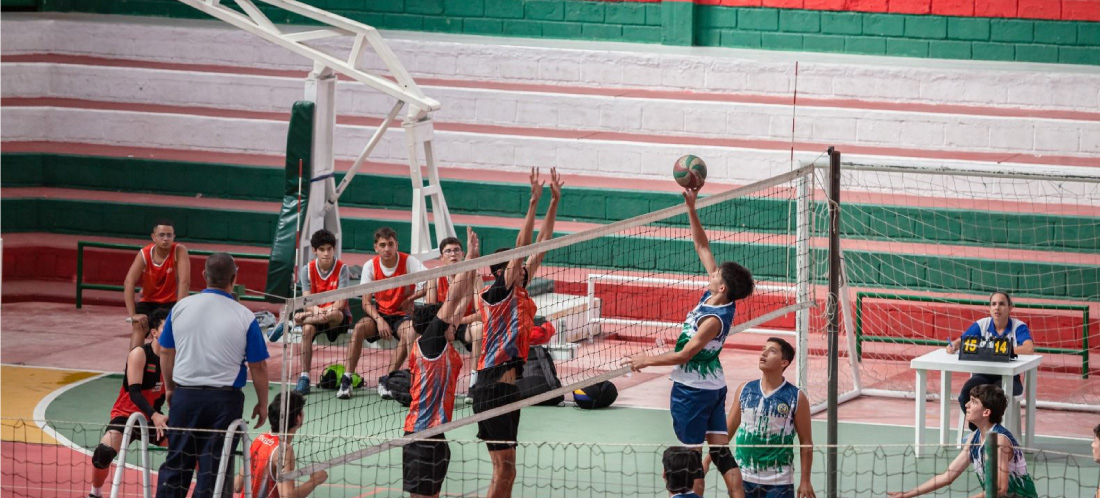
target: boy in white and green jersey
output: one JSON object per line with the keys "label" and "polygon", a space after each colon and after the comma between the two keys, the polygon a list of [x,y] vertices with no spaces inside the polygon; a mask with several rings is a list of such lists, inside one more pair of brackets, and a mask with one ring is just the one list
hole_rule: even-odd
{"label": "boy in white and green jersey", "polygon": [[[912,498],[952,484],[965,470],[970,463],[984,489],[985,479],[985,437],[992,431],[998,439],[998,472],[996,496],[1010,498],[1039,498],[1034,483],[1027,470],[1023,452],[1012,434],[1000,424],[1007,406],[1007,399],[1002,389],[995,385],[985,384],[973,387],[970,392],[970,398],[966,405],[966,421],[978,427],[967,440],[967,444],[945,471],[909,491],[889,493],[889,498]],[[986,496],[981,490],[970,498],[979,498]]]}
{"label": "boy in white and green jersey", "polygon": [[733,434],[736,458],[741,468],[746,498],[792,498],[796,496],[794,487],[793,450],[794,438],[797,433],[800,444],[801,476],[797,492],[797,498],[815,498],[810,478],[812,465],[812,436],[809,401],[802,391],[785,380],[782,374],[794,359],[795,350],[787,341],[772,336],[765,344],[759,362],[762,379],[747,382],[738,387],[728,421],[728,431]]}
{"label": "boy in white and green jersey", "polygon": [[[624,362],[636,372],[647,366],[676,366],[670,377],[673,382],[670,405],[674,431],[682,444],[700,447],[705,442],[710,445],[709,453],[725,482],[731,498],[743,497],[741,479],[737,464],[728,447],[729,438],[725,424],[726,381],[719,358],[724,342],[730,332],[735,312],[735,302],[752,295],[754,282],[750,271],[737,263],[725,262],[720,265],[716,263],[695,208],[698,189],[683,191],[696,251],[709,276],[709,283],[699,302],[687,316],[674,351],[653,356],[642,354],[626,358]],[[701,478],[695,481],[694,493],[702,494],[705,481]]]}

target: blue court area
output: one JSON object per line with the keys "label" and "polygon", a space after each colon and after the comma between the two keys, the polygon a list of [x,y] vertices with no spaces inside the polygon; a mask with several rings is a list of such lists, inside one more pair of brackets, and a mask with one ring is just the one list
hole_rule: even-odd
{"label": "blue court area", "polygon": [[[603,410],[587,411],[569,407],[529,407],[522,410],[515,493],[516,497],[666,497],[661,476],[661,451],[676,442],[667,411],[614,406]],[[912,446],[913,428],[893,425],[882,424],[839,424],[838,491],[842,497],[885,496],[887,491],[907,490],[943,470],[959,451],[953,447],[939,449],[930,456],[915,458]],[[1089,440],[1036,437],[1036,446],[1043,450],[1027,454],[1027,463],[1041,496],[1075,498],[1093,494],[1100,479],[1100,468],[1090,458]],[[79,385],[60,394],[46,409],[46,418],[57,432],[79,447],[92,448],[98,443],[111,406],[118,393],[121,376],[109,375]],[[311,496],[340,498],[401,496],[401,450],[391,450],[329,469],[329,481]],[[310,395],[305,424],[294,444],[298,455],[315,455],[318,460],[337,457],[380,442],[358,438],[357,434],[381,432],[365,426],[373,420],[350,421],[341,434],[309,437],[311,421],[332,412],[349,421],[356,416],[342,411],[331,392],[316,390]],[[476,426],[472,425],[447,433],[453,457],[443,490],[443,496],[484,496],[490,480],[491,464],[485,446],[475,440]],[[969,471],[934,497],[961,496],[981,489],[973,473]],[[812,481],[819,497],[825,495],[825,448],[815,447]],[[706,497],[727,496],[714,471],[708,473]],[[826,438],[825,422],[814,421],[814,441],[821,446]],[[251,386],[247,387],[246,412],[255,402]],[[163,459],[163,449],[153,452],[154,471]],[[126,485],[126,492],[137,493],[136,481]],[[395,402],[390,402],[395,413],[405,410]],[[377,396],[362,389],[355,396]],[[128,463],[137,464],[140,459],[132,453]],[[934,429],[927,430],[929,440],[935,440]],[[381,417],[391,423],[399,417]]]}

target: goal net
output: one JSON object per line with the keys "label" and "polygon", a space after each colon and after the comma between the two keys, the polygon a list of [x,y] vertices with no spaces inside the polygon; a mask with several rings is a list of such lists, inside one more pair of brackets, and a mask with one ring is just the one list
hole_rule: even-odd
{"label": "goal net", "polygon": [[[452,421],[414,434],[416,438],[443,433],[473,436],[474,422],[554,398],[611,378],[621,388],[668,376],[668,368],[652,368],[630,375],[622,360],[632,354],[670,352],[676,345],[686,314],[699,302],[708,280],[694,248],[684,203],[671,197],[665,206],[650,206],[647,214],[494,254],[497,248],[515,247],[516,230],[477,227],[483,254],[480,258],[292,300],[290,309],[377,293],[476,269],[484,275],[490,265],[545,252],[545,261],[527,285],[538,309],[536,324],[549,322],[557,332],[548,343],[562,387],[478,414],[461,400],[469,392],[471,367],[478,361],[461,345],[463,364]],[[700,199],[696,207],[717,262],[736,261],[752,271],[757,288],[750,298],[737,302],[733,327],[720,356],[730,387],[759,376],[757,366],[760,348],[770,336],[784,337],[798,348],[799,359],[787,378],[803,386],[815,405],[825,401],[824,357],[812,357],[823,354],[822,287],[824,283],[824,203],[817,201],[813,166],[807,166],[782,175]],[[384,346],[364,347],[357,371],[365,383],[348,400],[335,399],[335,391],[313,388],[306,401],[306,421],[295,441],[299,469],[288,478],[340,465],[363,466],[375,455],[403,444],[406,408],[395,401],[381,398],[375,390],[379,378],[388,372],[393,350]],[[311,377],[315,382],[327,362],[343,362],[348,344],[316,342]],[[301,344],[289,335],[284,344],[283,389],[292,389],[297,379]],[[566,191],[561,203],[575,202]]]}
{"label": "goal net", "polygon": [[[1037,382],[1037,406],[1100,411],[1100,385],[1090,379],[1090,334],[1097,334],[1100,297],[1100,176],[1076,169],[985,167],[911,167],[845,164],[842,168],[842,244],[855,355],[863,394],[913,395],[916,387],[909,360],[960,337],[975,320],[990,316],[989,297],[995,291],[1010,293],[1015,306],[1010,316],[1028,324],[1038,353],[1043,355]],[[964,380],[955,380],[955,391]]]}

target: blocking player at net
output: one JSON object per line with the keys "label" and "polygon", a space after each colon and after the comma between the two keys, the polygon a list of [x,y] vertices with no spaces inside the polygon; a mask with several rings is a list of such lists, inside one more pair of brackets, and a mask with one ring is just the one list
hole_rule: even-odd
{"label": "blocking player at net", "polygon": [[[293,321],[301,325],[302,330],[300,363],[301,373],[295,389],[304,395],[310,392],[310,372],[312,360],[312,342],[319,334],[325,334],[330,341],[335,341],[339,335],[348,331],[351,323],[351,313],[346,299],[341,299],[334,302],[316,305],[295,313]],[[347,287],[350,279],[350,268],[336,257],[336,239],[334,233],[322,228],[313,234],[310,241],[315,258],[300,270],[299,280],[305,295],[329,291]]]}
{"label": "blocking player at net", "polygon": [[[760,379],[741,384],[737,389],[728,419],[728,432],[734,435],[734,444],[746,498],[816,498],[810,480],[813,458],[810,404],[804,392],[785,380],[783,372],[794,361],[795,348],[782,338],[770,337],[765,344],[758,364],[762,374]],[[796,494],[794,487],[793,446],[795,433],[800,443],[801,476]]]}
{"label": "blocking player at net", "polygon": [[[88,498],[98,498],[102,496],[102,488],[108,476],[110,465],[120,450],[126,423],[133,413],[140,411],[152,425],[149,442],[164,447],[167,443],[165,433],[168,418],[161,412],[165,399],[165,385],[162,378],[159,355],[162,348],[157,341],[164,318],[169,314],[166,309],[157,309],[151,312],[148,320],[152,341],[130,351],[127,356],[121,388],[110,413],[111,418],[102,439],[92,454],[91,489]],[[140,426],[135,425],[131,433],[131,442],[141,440]]]}
{"label": "blocking player at net", "polygon": [[[163,219],[155,222],[151,235],[152,243],[142,248],[136,256],[124,280],[124,299],[132,329],[130,344],[131,350],[142,346],[150,330],[148,317],[156,309],[169,310],[178,300],[188,296],[190,284],[190,269],[189,254],[185,245],[176,243],[173,223],[169,220]],[[141,290],[140,300],[136,295],[136,289],[140,284]]]}
{"label": "blocking player at net", "polygon": [[[410,350],[409,365],[412,375],[410,394],[411,401],[404,425],[405,436],[451,422],[457,385],[463,362],[461,356],[451,343],[465,315],[477,277],[476,269],[456,275],[441,303],[429,305],[417,310],[416,327],[420,337]],[[443,433],[428,439],[409,443],[403,447],[403,489],[414,498],[438,497],[450,463],[450,449]],[[479,256],[479,244],[476,234],[467,226],[467,261]]]}
{"label": "blocking player at net", "polygon": [[[749,297],[754,289],[753,277],[748,269],[736,262],[724,262],[720,265],[716,262],[695,208],[699,189],[686,189],[683,193],[695,249],[709,277],[709,283],[698,303],[687,315],[674,351],[653,356],[642,354],[627,357],[623,363],[636,372],[648,366],[675,366],[672,372],[671,411],[674,430],[678,439],[685,445],[701,445],[708,442],[710,456],[721,474],[731,497],[741,497],[743,491],[738,466],[728,446],[729,439],[725,414],[726,382],[719,355],[732,326],[736,301]],[[702,494],[705,482],[700,477],[695,484],[695,493]]]}
{"label": "blocking player at net", "polygon": [[[338,399],[349,399],[351,395],[352,376],[356,371],[361,354],[364,340],[374,342],[380,339],[398,338],[398,347],[393,351],[387,372],[391,373],[400,369],[406,359],[409,346],[415,338],[414,329],[410,320],[414,302],[425,294],[423,283],[415,286],[400,287],[362,296],[362,308],[367,315],[356,323],[352,340],[349,345],[346,369],[340,381],[337,395]],[[374,249],[377,255],[364,265],[360,284],[392,278],[425,270],[424,266],[418,259],[397,249],[397,234],[391,227],[381,227],[374,232]],[[379,393],[383,399],[393,399],[385,388],[385,375],[379,381]]]}
{"label": "blocking player at net", "polygon": [[[294,480],[276,481],[282,467],[282,473],[293,471],[296,466],[296,458],[292,444],[294,436],[304,422],[304,396],[292,390],[287,399],[287,431],[283,439],[279,434],[282,427],[283,393],[278,393],[268,407],[269,432],[258,435],[252,442],[250,449],[251,496],[255,498],[302,498],[308,495],[327,480],[328,474],[323,470],[312,473],[307,481],[299,485]],[[244,468],[234,479],[234,493],[244,493]],[[281,446],[283,450],[282,465],[278,457]]]}
{"label": "blocking player at net", "polygon": [[[481,347],[482,324],[476,308],[476,299],[477,290],[476,282],[470,288],[467,304],[462,318],[454,333],[455,339],[463,343],[471,353],[471,358],[479,358]],[[452,280],[456,276],[443,276],[426,284],[426,290],[425,303],[429,305],[441,304],[446,301]],[[439,259],[444,265],[454,264],[462,260],[464,252],[460,241],[455,237],[447,237],[442,240],[439,245],[440,254]],[[470,387],[472,387],[476,379],[476,375],[471,374]]]}
{"label": "blocking player at net", "polygon": [[[522,397],[514,382],[522,373],[529,349],[529,337],[537,307],[525,289],[541,264],[545,253],[537,253],[524,260],[520,258],[490,266],[495,281],[478,296],[478,307],[483,325],[482,351],[477,363],[477,381],[471,391],[474,414],[480,413],[519,401]],[[478,438],[485,441],[494,467],[487,498],[509,497],[516,477],[515,452],[520,410],[516,410],[478,422]],[[516,248],[531,244],[536,210],[543,186],[537,169],[532,169],[530,176],[531,196],[524,223],[516,240]],[[552,237],[563,182],[557,172],[551,168],[551,200],[537,238],[540,243]]]}
{"label": "blocking player at net", "polygon": [[[1027,470],[1023,452],[1013,435],[1001,424],[1008,400],[1000,387],[987,384],[972,387],[966,409],[966,421],[976,426],[976,430],[969,436],[963,449],[944,472],[908,491],[888,493],[890,498],[910,498],[926,494],[951,484],[965,471],[969,461],[983,488],[985,482],[986,436],[992,429],[998,439],[998,456],[997,497],[1007,496],[1017,498],[1039,498],[1034,483]],[[980,498],[986,496],[984,491],[973,494],[970,498]]]}

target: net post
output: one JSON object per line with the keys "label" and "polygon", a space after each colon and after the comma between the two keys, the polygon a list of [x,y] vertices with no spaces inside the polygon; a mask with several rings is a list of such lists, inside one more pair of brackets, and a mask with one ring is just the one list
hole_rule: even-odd
{"label": "net post", "polygon": [[833,498],[837,497],[837,448],[838,342],[839,322],[838,305],[840,278],[839,220],[840,190],[840,153],[830,146],[828,153],[830,158],[829,169],[829,274],[827,312],[828,360],[827,462],[827,480],[826,497]]}
{"label": "net post", "polygon": [[998,498],[998,475],[999,441],[998,434],[992,428],[986,433],[985,448],[986,452],[985,471],[985,498]]}
{"label": "net post", "polygon": [[[811,278],[809,244],[811,230],[812,208],[810,197],[813,169],[800,178],[799,183],[797,218],[797,246],[796,251],[797,279],[797,299],[799,303],[810,303],[810,282]],[[800,309],[796,314],[796,327],[799,352],[797,365],[798,387],[805,389],[808,384],[808,375],[809,321],[810,317],[808,309]]]}

